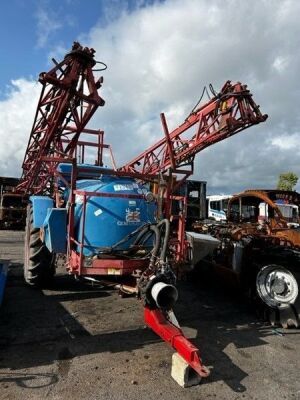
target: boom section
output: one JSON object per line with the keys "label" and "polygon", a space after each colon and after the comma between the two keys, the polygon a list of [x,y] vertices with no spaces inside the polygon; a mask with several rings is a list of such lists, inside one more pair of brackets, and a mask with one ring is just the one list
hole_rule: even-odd
{"label": "boom section", "polygon": [[33,125],[23,163],[22,165],[23,171],[20,184],[18,186],[18,191],[30,194],[42,194],[51,192],[51,184],[59,160],[72,160],[78,140],[80,135],[98,107],[104,105],[104,100],[99,96],[98,91],[103,80],[102,76],[96,81],[93,72],[93,68],[96,63],[94,56],[95,50],[83,47],[75,41],[71,51],[67,54],[62,62],[58,63],[54,60],[55,66],[48,72],[41,73],[39,78],[42,88]]}
{"label": "boom section", "polygon": [[[219,94],[216,95],[205,104],[201,106],[190,114],[183,123],[171,132],[168,129],[164,114],[160,114],[165,137],[121,168],[119,170],[134,173],[139,173],[145,175],[154,175],[160,173],[164,173],[171,168],[173,173],[181,173],[189,175],[192,173],[194,157],[199,152],[205,148],[231,136],[251,126],[267,120],[267,115],[262,115],[258,107],[253,100],[252,95],[245,84],[237,83],[233,84],[228,80],[221,90]],[[191,171],[181,170],[180,168],[187,165],[191,165]],[[196,124],[196,129],[189,129],[195,126]]]}

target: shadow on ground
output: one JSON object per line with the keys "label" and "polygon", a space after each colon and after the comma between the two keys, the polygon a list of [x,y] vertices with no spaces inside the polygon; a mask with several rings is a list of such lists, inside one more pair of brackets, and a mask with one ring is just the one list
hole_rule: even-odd
{"label": "shadow on ground", "polygon": [[[20,264],[14,263],[11,267],[6,290],[5,302],[1,310],[0,345],[2,355],[0,359],[0,368],[9,369],[9,373],[0,374],[0,382],[15,381],[17,385],[32,388],[55,384],[59,378],[57,374],[23,374],[15,371],[47,365],[58,362],[58,374],[63,376],[67,374],[72,358],[84,355],[108,352],[132,351],[160,341],[154,333],[143,326],[141,305],[134,299],[120,300],[115,292],[107,288],[91,287],[75,281],[70,276],[60,275],[55,278],[55,285],[45,291],[33,289],[24,284]],[[194,280],[181,282],[179,286],[180,298],[175,310],[181,325],[196,332],[196,337],[192,340],[199,348],[206,365],[213,366],[211,375],[203,384],[223,380],[234,392],[242,392],[246,389],[241,383],[247,374],[234,363],[224,350],[230,346],[234,346],[241,357],[250,360],[252,356],[246,349],[253,346],[262,346],[268,343],[263,338],[270,333],[270,329],[259,322],[251,309],[244,303],[213,287],[204,287]],[[75,312],[71,312],[65,304],[71,304]],[[134,310],[126,313],[128,306]],[[115,326],[116,320],[121,326]],[[124,307],[120,309],[121,301]]]}

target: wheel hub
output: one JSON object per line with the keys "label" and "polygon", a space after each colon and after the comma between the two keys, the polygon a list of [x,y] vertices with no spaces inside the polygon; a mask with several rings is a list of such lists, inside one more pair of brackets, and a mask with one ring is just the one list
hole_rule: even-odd
{"label": "wheel hub", "polygon": [[280,278],[276,277],[272,283],[271,282],[272,291],[278,295],[282,295],[288,290],[288,286],[283,278]]}
{"label": "wheel hub", "polygon": [[296,280],[294,276],[290,271],[283,267],[276,265],[269,265],[262,268],[259,272],[256,279],[256,286],[257,292],[261,299],[269,306],[275,308],[282,308],[294,303],[296,301],[298,294],[298,285]]}

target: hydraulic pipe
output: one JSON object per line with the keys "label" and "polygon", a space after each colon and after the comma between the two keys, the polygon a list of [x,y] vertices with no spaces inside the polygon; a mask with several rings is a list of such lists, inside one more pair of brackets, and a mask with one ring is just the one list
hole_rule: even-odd
{"label": "hydraulic pipe", "polygon": [[156,282],[153,286],[151,290],[151,295],[158,307],[164,310],[168,310],[172,309],[178,298],[178,292],[175,286],[161,282]]}

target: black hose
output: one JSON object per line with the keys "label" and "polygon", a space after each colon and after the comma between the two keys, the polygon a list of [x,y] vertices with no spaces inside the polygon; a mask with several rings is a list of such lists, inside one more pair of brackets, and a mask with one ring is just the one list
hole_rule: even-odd
{"label": "black hose", "polygon": [[146,231],[146,232],[144,231],[142,236],[141,234],[138,241],[136,240],[133,245],[137,245],[142,246],[149,241],[152,236],[153,236],[154,232],[150,230]]}
{"label": "black hose", "polygon": [[151,268],[154,266],[157,256],[161,243],[161,235],[157,225],[151,225],[150,228],[154,233],[155,235],[155,243],[152,252],[150,260],[149,267]]}
{"label": "black hose", "polygon": [[157,225],[158,228],[161,232],[162,227],[165,226],[165,230],[163,238],[163,242],[162,249],[160,255],[161,260],[164,262],[166,261],[166,257],[169,240],[170,230],[170,221],[167,219],[162,219]]}
{"label": "black hose", "polygon": [[209,87],[209,88],[214,97],[218,97],[219,95],[215,90],[212,84],[210,82]]}
{"label": "black hose", "polygon": [[203,99],[205,92],[209,100],[211,100],[211,98],[206,86],[204,86],[202,93],[199,99],[195,105],[190,113],[190,115],[194,112],[195,112],[196,109]]}
{"label": "black hose", "polygon": [[150,232],[150,226],[152,225],[148,224],[146,227],[144,224],[144,229],[142,229],[136,238],[133,243],[133,245],[138,245],[142,240],[145,235]]}
{"label": "black hose", "polygon": [[137,234],[141,231],[143,231],[145,228],[151,226],[148,223],[141,226],[134,231],[127,235],[121,240],[110,247],[111,251],[117,247],[121,244],[125,243],[126,242],[131,238]]}
{"label": "black hose", "polygon": [[170,233],[170,221],[167,219],[163,219],[156,224],[152,224],[148,223],[141,226],[137,229],[124,237],[124,238],[106,250],[107,252],[112,253],[117,251],[117,247],[131,239],[132,237],[136,236],[133,242],[132,246],[137,246],[143,244],[148,240],[154,235],[154,242],[152,250],[150,252],[151,255],[149,265],[149,269],[153,270],[158,259],[165,264],[166,260]]}

